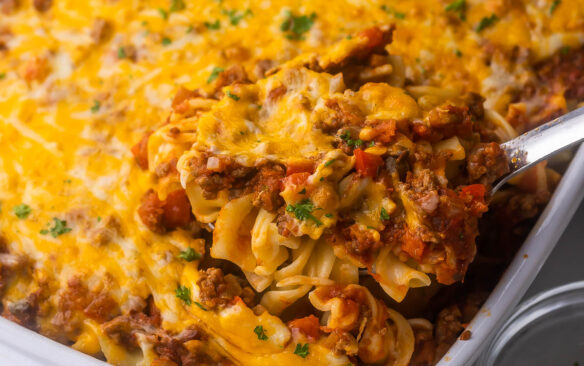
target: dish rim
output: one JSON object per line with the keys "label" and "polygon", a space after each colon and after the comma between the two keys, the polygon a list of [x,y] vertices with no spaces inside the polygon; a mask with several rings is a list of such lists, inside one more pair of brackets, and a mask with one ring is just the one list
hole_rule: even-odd
{"label": "dish rim", "polygon": [[458,339],[450,348],[436,366],[460,366],[471,365],[490,344],[494,335],[511,315],[551,253],[559,240],[584,197],[584,168],[584,143],[578,149],[551,198],[534,226],[488,298],[466,329],[472,332],[471,339],[464,341]]}

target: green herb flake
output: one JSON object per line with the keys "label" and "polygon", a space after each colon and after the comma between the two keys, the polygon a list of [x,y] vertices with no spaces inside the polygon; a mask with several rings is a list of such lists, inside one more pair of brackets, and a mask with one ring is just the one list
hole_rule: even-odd
{"label": "green herb flake", "polygon": [[240,99],[240,97],[236,95],[231,93],[231,91],[227,90],[226,95],[230,98],[236,101],[239,101]]}
{"label": "green herb flake", "polygon": [[569,54],[571,49],[570,48],[569,46],[564,46],[560,48],[560,53],[563,55],[567,55]]}
{"label": "green herb flake", "polygon": [[96,113],[100,110],[101,106],[101,105],[100,101],[96,100],[94,100],[94,104],[92,105],[91,109],[90,109],[92,113]]}
{"label": "green herb flake", "polygon": [[167,46],[171,44],[172,42],[170,38],[166,37],[165,36],[162,40],[162,45]]}
{"label": "green herb flake", "polygon": [[445,7],[445,11],[450,12],[456,13],[461,20],[466,20],[466,11],[467,7],[466,0],[456,0],[451,3]]}
{"label": "green herb flake", "polygon": [[301,194],[306,194],[306,188],[304,188],[298,193]]}
{"label": "green herb flake", "polygon": [[268,339],[268,337],[265,333],[263,326],[259,325],[260,326],[256,326],[253,331],[257,336],[258,340],[260,340],[264,341]]}
{"label": "green herb flake", "polygon": [[124,47],[119,47],[118,50],[117,55],[118,59],[125,59],[127,56],[126,52]]}
{"label": "green herb flake", "polygon": [[161,8],[159,8],[157,9],[159,13],[162,18],[162,19],[167,20],[168,18],[168,12],[165,10]]}
{"label": "green herb flake", "polygon": [[295,351],[294,349],[294,354],[295,354],[303,358],[305,358],[310,354],[309,349],[309,344],[307,343],[303,345],[301,344],[296,344]]}
{"label": "green herb flake", "polygon": [[330,159],[332,160],[328,160],[324,165],[326,167],[328,167],[333,164],[336,160],[337,159]]}
{"label": "green herb flake", "polygon": [[362,146],[363,146],[364,142],[363,140],[357,139],[356,140],[352,139],[350,133],[347,131],[346,131],[339,137],[350,147],[354,147],[358,148]]}
{"label": "green herb flake", "polygon": [[393,16],[398,19],[402,19],[401,20],[405,19],[406,15],[405,13],[396,11],[396,10],[386,5],[381,5],[380,8],[382,10],[388,14]]}
{"label": "green herb flake", "polygon": [[463,56],[462,52],[458,49],[457,48],[454,52],[457,57],[461,58]]}
{"label": "green herb flake", "polygon": [[389,220],[390,218],[390,217],[386,210],[382,207],[380,212],[380,216],[381,220]]}
{"label": "green herb flake", "polygon": [[171,5],[169,11],[172,12],[176,12],[184,10],[186,6],[183,0],[172,0],[171,3]]}
{"label": "green herb flake", "polygon": [[220,73],[224,71],[224,68],[218,67],[214,67],[210,75],[207,80],[207,82],[208,84],[215,80],[219,75]]}
{"label": "green herb flake", "polygon": [[20,219],[25,219],[29,216],[32,211],[32,210],[29,205],[23,204],[22,204],[15,206],[13,209],[14,214]]}
{"label": "green herb flake", "polygon": [[244,17],[253,15],[253,14],[250,9],[248,9],[244,12],[240,12],[236,10],[230,10],[222,9],[222,14],[226,15],[230,18],[229,19],[231,25],[237,26],[239,23]]}
{"label": "green herb flake", "polygon": [[0,73],[0,80],[4,79],[6,77],[6,73],[5,72],[1,72],[3,73]]}
{"label": "green herb flake", "polygon": [[323,223],[310,213],[315,209],[313,203],[309,199],[305,199],[294,205],[288,204],[285,211],[293,213],[298,220],[302,221],[306,219],[312,220],[318,228]]}
{"label": "green herb flake", "polygon": [[210,30],[216,30],[220,29],[221,25],[219,20],[217,19],[216,21],[212,23],[210,22],[204,22],[205,27]]}
{"label": "green herb flake", "polygon": [[44,235],[49,234],[54,238],[56,238],[61,235],[71,232],[72,230],[71,228],[67,227],[67,221],[59,219],[55,217],[51,220],[53,220],[53,226],[48,229],[44,229],[39,232]]}
{"label": "green herb flake", "polygon": [[329,213],[325,214],[324,216],[328,218],[332,218],[333,216],[333,214]]}
{"label": "green herb flake", "polygon": [[176,288],[175,292],[175,296],[180,299],[187,305],[191,305],[192,303],[191,296],[191,292],[189,288],[185,286],[180,285]]}
{"label": "green herb flake", "polygon": [[459,235],[459,239],[462,240],[463,240],[465,236],[464,237],[464,232],[460,232]]}
{"label": "green herb flake", "polygon": [[476,26],[476,31],[479,32],[495,24],[499,19],[495,14],[490,15],[492,16],[482,18],[477,27]]}
{"label": "green herb flake", "polygon": [[101,222],[102,219],[100,215],[99,217],[98,215],[97,220],[98,223]]}
{"label": "green herb flake", "polygon": [[312,27],[317,16],[314,12],[308,16],[304,15],[298,16],[294,15],[291,11],[286,11],[286,16],[285,20],[281,23],[280,28],[281,31],[286,33],[285,36],[287,39],[294,40],[304,40],[304,34],[308,32]]}
{"label": "green herb flake", "polygon": [[196,301],[193,303],[202,310],[204,311],[208,311],[208,309],[206,308],[200,303]]}
{"label": "green herb flake", "polygon": [[189,34],[190,33],[194,30],[194,27],[191,25],[189,25],[186,30],[185,33]]}
{"label": "green herb flake", "polygon": [[188,247],[185,251],[181,251],[178,257],[188,262],[189,262],[200,259],[201,258],[201,254],[196,251],[192,248]]}
{"label": "green herb flake", "polygon": [[549,13],[550,11],[550,15],[554,13],[557,8],[561,3],[561,0],[554,0],[551,5],[550,8]]}

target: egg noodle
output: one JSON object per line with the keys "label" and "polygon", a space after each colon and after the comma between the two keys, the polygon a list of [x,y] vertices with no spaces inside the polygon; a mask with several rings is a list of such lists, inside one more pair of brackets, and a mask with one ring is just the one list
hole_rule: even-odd
{"label": "egg noodle", "polygon": [[580,105],[584,100],[584,11],[578,0],[530,1],[411,1],[93,0],[0,0],[0,298],[3,317],[114,365],[420,365],[436,364],[456,339],[472,336],[464,327],[474,315],[561,177],[544,162],[513,180],[487,203],[487,191],[509,166],[498,144]]}

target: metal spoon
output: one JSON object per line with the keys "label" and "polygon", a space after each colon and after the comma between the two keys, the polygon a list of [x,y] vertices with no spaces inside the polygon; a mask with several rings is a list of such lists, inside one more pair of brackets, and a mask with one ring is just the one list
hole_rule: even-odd
{"label": "metal spoon", "polygon": [[499,189],[510,179],[528,168],[556,153],[576,144],[584,141],[584,107],[582,107],[555,119],[516,138],[501,144],[501,148],[505,151],[509,162],[509,173],[502,177],[492,189],[489,196],[491,196]]}

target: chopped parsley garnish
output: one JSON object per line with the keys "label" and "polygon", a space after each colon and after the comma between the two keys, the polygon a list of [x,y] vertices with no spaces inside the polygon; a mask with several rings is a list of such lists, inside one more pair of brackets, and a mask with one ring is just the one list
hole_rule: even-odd
{"label": "chopped parsley garnish", "polygon": [[294,354],[295,354],[303,358],[306,358],[309,354],[309,344],[307,343],[303,345],[301,344],[296,344],[295,351],[294,349]]}
{"label": "chopped parsley garnish", "polygon": [[187,33],[187,34],[192,32],[194,29],[192,25],[189,25],[187,28],[185,33]]}
{"label": "chopped parsley garnish", "polygon": [[294,40],[304,40],[304,33],[308,32],[312,27],[317,16],[314,12],[308,16],[304,15],[296,16],[291,12],[288,9],[285,14],[286,14],[286,18],[280,26],[280,30],[286,33],[285,36],[287,39]]}
{"label": "chopped parsley garnish", "polygon": [[229,19],[231,25],[237,26],[242,19],[247,16],[253,14],[251,10],[249,9],[248,9],[244,12],[239,12],[236,10],[230,10],[222,9],[222,14],[226,15],[230,18]]}
{"label": "chopped parsley garnish", "polygon": [[3,73],[0,73],[0,80],[4,79],[6,77],[6,73],[5,72],[1,72]]}
{"label": "chopped parsley garnish", "polygon": [[331,165],[335,162],[336,159],[332,159],[328,161],[323,165],[326,167],[330,166]]}
{"label": "chopped parsley garnish", "polygon": [[254,332],[257,336],[258,339],[264,341],[268,339],[268,337],[265,333],[263,326],[259,325],[254,328]]}
{"label": "chopped parsley garnish", "polygon": [[560,48],[560,52],[562,55],[566,55],[570,53],[570,47],[568,46],[564,46]]}
{"label": "chopped parsley garnish", "polygon": [[39,232],[44,235],[51,234],[52,238],[56,238],[59,236],[67,233],[71,231],[72,229],[68,227],[67,226],[67,221],[58,219],[59,218],[54,217],[53,220],[53,226],[48,229],[44,229]]}
{"label": "chopped parsley garnish", "polygon": [[188,247],[186,251],[181,251],[178,257],[185,260],[189,262],[200,259],[201,258],[201,254],[196,251],[192,248]]}
{"label": "chopped parsley garnish", "polygon": [[99,217],[98,215],[97,220],[98,223],[101,222],[102,219],[100,215]]}
{"label": "chopped parsley garnish", "polygon": [[350,147],[354,147],[358,148],[362,146],[364,143],[362,140],[358,139],[355,140],[351,138],[350,132],[346,131],[339,137]]}
{"label": "chopped parsley garnish", "polygon": [[298,193],[301,194],[306,194],[306,188],[304,188]]}
{"label": "chopped parsley garnish", "polygon": [[214,67],[210,75],[207,80],[208,85],[210,83],[218,77],[220,73],[224,71],[224,68],[218,67]]}
{"label": "chopped parsley garnish", "polygon": [[460,58],[460,56],[461,58],[463,54],[462,53],[459,49],[456,49],[454,52],[456,56]]}
{"label": "chopped parsley garnish", "polygon": [[208,22],[204,22],[204,24],[206,28],[212,30],[216,30],[220,29],[221,25],[219,20],[217,19],[216,21],[212,23]]}
{"label": "chopped parsley garnish", "polygon": [[22,204],[15,206],[13,209],[14,214],[20,219],[25,219],[29,216],[32,211],[32,210],[29,205],[23,204]]}
{"label": "chopped parsley garnish", "polygon": [[390,218],[390,217],[386,210],[382,207],[380,212],[380,216],[381,220],[389,220]]}
{"label": "chopped parsley garnish", "polygon": [[302,221],[306,219],[313,220],[318,228],[323,223],[310,213],[315,209],[313,203],[309,199],[305,199],[294,205],[288,204],[285,211],[293,213],[298,220]]}
{"label": "chopped parsley garnish", "polygon": [[495,24],[499,19],[495,14],[490,15],[492,16],[482,18],[478,25],[476,29],[477,32],[480,32],[485,29]]}
{"label": "chopped parsley garnish", "polygon": [[456,0],[451,3],[445,7],[445,11],[450,12],[456,13],[461,20],[466,20],[466,10],[467,6],[466,4],[466,0]]}
{"label": "chopped parsley garnish", "polygon": [[189,288],[185,286],[180,285],[176,288],[175,292],[175,296],[180,299],[187,305],[191,305],[192,303],[191,296],[191,292]]}
{"label": "chopped parsley garnish", "polygon": [[169,19],[168,18],[168,12],[165,10],[161,8],[159,8],[157,9],[161,17],[165,20]]}
{"label": "chopped parsley garnish", "polygon": [[324,216],[328,218],[332,218],[333,216],[333,214],[329,213],[325,214]]}
{"label": "chopped parsley garnish", "polygon": [[185,9],[186,6],[183,0],[171,0],[171,5],[169,11],[172,12],[177,12]]}
{"label": "chopped parsley garnish", "polygon": [[162,40],[162,45],[166,46],[171,44],[172,42],[170,38],[166,37],[165,36]]}
{"label": "chopped parsley garnish", "polygon": [[92,113],[96,113],[100,110],[101,106],[101,105],[100,101],[96,100],[94,100],[94,104],[92,105],[91,109],[90,109]]}
{"label": "chopped parsley garnish", "polygon": [[127,55],[124,47],[119,47],[118,50],[117,55],[118,59],[123,59],[127,58]]}
{"label": "chopped parsley garnish", "polygon": [[553,14],[554,12],[561,3],[561,0],[554,0],[551,5],[550,8],[550,14]]}
{"label": "chopped parsley garnish", "polygon": [[193,303],[202,310],[205,311],[207,311],[207,308],[206,308],[200,303],[196,301]]}
{"label": "chopped parsley garnish", "polygon": [[386,5],[381,5],[380,8],[385,12],[388,14],[392,15],[396,18],[401,19],[405,19],[406,15],[405,13],[399,12],[391,8]]}
{"label": "chopped parsley garnish", "polygon": [[240,100],[240,97],[236,95],[231,93],[232,92],[228,90],[226,93],[227,96],[232,99],[236,101]]}

